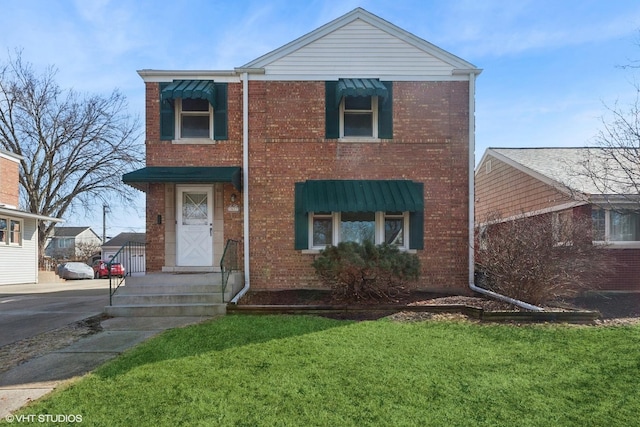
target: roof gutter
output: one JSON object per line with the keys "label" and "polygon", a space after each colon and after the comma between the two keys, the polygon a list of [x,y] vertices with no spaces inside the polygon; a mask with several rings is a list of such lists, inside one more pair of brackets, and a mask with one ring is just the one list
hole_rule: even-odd
{"label": "roof gutter", "polygon": [[241,74],[241,78],[243,87],[243,176],[243,232],[244,266],[244,286],[230,302],[237,305],[238,300],[250,289],[250,265],[249,260],[250,256],[249,215],[249,203],[250,199],[249,194],[249,89],[248,85],[249,75],[248,70],[244,70]]}
{"label": "roof gutter", "polygon": [[468,257],[469,261],[468,270],[468,276],[469,288],[473,291],[495,299],[503,301],[528,310],[540,312],[545,310],[543,308],[520,301],[474,285],[475,277],[475,258],[474,249],[475,226],[474,222],[475,210],[475,108],[475,78],[478,73],[473,70],[469,70],[469,162],[468,166],[469,174],[469,186],[468,191],[469,195],[468,208],[469,221],[468,234]]}

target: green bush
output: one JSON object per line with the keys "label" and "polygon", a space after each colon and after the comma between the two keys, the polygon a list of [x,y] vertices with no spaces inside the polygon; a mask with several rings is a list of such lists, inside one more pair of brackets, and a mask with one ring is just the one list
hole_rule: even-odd
{"label": "green bush", "polygon": [[331,288],[334,299],[345,301],[376,300],[392,300],[405,292],[407,283],[417,279],[420,273],[420,262],[416,255],[400,251],[397,247],[387,244],[378,245],[365,241],[364,245],[353,242],[343,242],[335,246],[328,247],[322,251],[312,264],[317,274],[325,284]]}

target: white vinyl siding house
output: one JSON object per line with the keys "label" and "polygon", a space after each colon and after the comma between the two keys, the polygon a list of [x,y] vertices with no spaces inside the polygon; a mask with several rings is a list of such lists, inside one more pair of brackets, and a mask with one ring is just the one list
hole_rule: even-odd
{"label": "white vinyl siding house", "polygon": [[36,283],[37,279],[38,264],[37,253],[36,219],[11,217],[0,215],[0,219],[17,220],[21,222],[22,228],[21,243],[0,242],[0,285],[5,284]]}
{"label": "white vinyl siding house", "polygon": [[92,254],[88,252],[98,251],[102,243],[101,238],[89,227],[54,227],[53,234],[45,248],[45,255],[58,260],[70,260],[79,258],[84,261]]}
{"label": "white vinyl siding house", "polygon": [[60,219],[49,218],[13,209],[4,208],[0,208],[0,219],[5,219],[9,225],[12,221],[19,224],[20,230],[19,236],[14,229],[14,238],[11,240],[11,229],[7,231],[7,235],[0,244],[0,285],[15,284],[38,283],[38,259],[37,224],[38,220],[43,220],[60,222]]}

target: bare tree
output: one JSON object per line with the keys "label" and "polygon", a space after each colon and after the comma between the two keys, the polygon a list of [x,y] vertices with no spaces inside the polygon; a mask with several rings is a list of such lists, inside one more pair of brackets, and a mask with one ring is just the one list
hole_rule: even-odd
{"label": "bare tree", "polygon": [[581,173],[592,182],[599,193],[610,198],[607,202],[623,199],[627,201],[640,202],[638,196],[640,192],[640,90],[636,88],[636,101],[627,108],[620,107],[618,103],[608,109],[611,116],[610,120],[602,119],[602,128],[595,137],[597,148],[588,150],[586,158],[582,164]]}
{"label": "bare tree", "polygon": [[97,254],[99,255],[101,251],[101,247],[100,243],[86,241],[76,242],[75,249],[75,260],[83,262],[91,263],[91,257]]}
{"label": "bare tree", "polygon": [[[21,207],[30,212],[52,217],[60,218],[79,209],[102,204],[116,197],[129,201],[132,195],[121,182],[122,174],[140,166],[143,158],[143,147],[140,141],[141,129],[139,118],[129,115],[126,97],[115,89],[109,96],[93,95],[81,95],[71,89],[63,91],[55,81],[56,70],[50,67],[41,73],[36,73],[30,64],[24,62],[18,52],[15,58],[10,57],[6,63],[0,63],[0,148],[22,156],[19,180],[20,184]],[[53,227],[52,223],[40,222],[38,233],[39,245],[41,254],[47,236]]]}
{"label": "bare tree", "polygon": [[611,266],[602,245],[592,245],[593,230],[591,217],[583,213],[569,210],[559,214],[545,214],[533,216],[520,215],[507,221],[502,220],[498,214],[491,215],[480,229],[476,246],[476,261],[484,279],[480,286],[514,298],[535,304],[539,304],[573,296],[582,291],[594,288]]}

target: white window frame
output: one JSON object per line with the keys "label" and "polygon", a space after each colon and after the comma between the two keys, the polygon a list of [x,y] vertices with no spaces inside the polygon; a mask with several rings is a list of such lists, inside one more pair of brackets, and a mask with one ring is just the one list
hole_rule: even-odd
{"label": "white window frame", "polygon": [[[24,227],[24,223],[23,219],[14,217],[2,216],[1,219],[6,221],[6,229],[3,230],[3,234],[0,242],[0,246],[20,247],[23,245]],[[18,223],[19,225],[18,238],[17,242],[12,241],[13,239],[12,223]]]}
{"label": "white window frame", "polygon": [[[597,241],[593,241],[593,244],[598,244],[607,245],[612,248],[618,248],[622,249],[629,248],[640,248],[640,240],[633,241],[629,241],[611,240],[611,217],[612,209],[596,209],[604,211],[605,215],[604,240]],[[636,211],[634,212],[640,215],[640,212]],[[629,211],[633,211],[632,209]]]}
{"label": "white window frame", "polygon": [[340,132],[340,139],[344,141],[347,140],[351,140],[359,142],[364,141],[378,141],[378,96],[369,96],[371,99],[371,110],[347,110],[356,113],[372,113],[372,136],[345,136],[344,131],[344,123],[346,96],[341,99],[340,106],[339,122]]}
{"label": "white window frame", "polygon": [[[379,210],[375,214],[375,245],[384,243],[385,239],[385,218],[402,218],[404,222],[403,225],[403,245],[396,245],[401,250],[409,250],[410,246],[409,237],[409,211],[404,211],[401,215],[388,213]],[[309,224],[309,250],[321,250],[330,245],[314,245],[313,237],[313,224],[315,218],[332,218],[332,245],[337,245],[340,241],[341,212],[331,212],[331,214],[323,213],[317,215],[313,212],[309,212],[308,216]]]}
{"label": "white window frame", "polygon": [[376,226],[380,222],[382,227],[379,227],[380,235],[376,237],[376,240],[382,243],[385,242],[386,238],[385,221],[387,218],[392,219],[403,219],[403,245],[396,245],[398,248],[406,250],[409,248],[408,242],[409,236],[408,229],[409,231],[409,212],[402,212],[401,214],[397,214],[389,212],[376,212],[381,215],[381,219],[376,218]]}
{"label": "white window frame", "polygon": [[[176,140],[185,143],[198,143],[205,142],[209,143],[213,142],[214,138],[213,128],[214,124],[214,118],[213,109],[209,102],[207,102],[208,108],[208,113],[202,111],[183,111],[182,106],[182,98],[177,98],[175,101],[175,130]],[[203,115],[208,114],[209,120],[209,135],[207,138],[199,137],[182,137],[182,120],[183,116],[205,116]]]}

